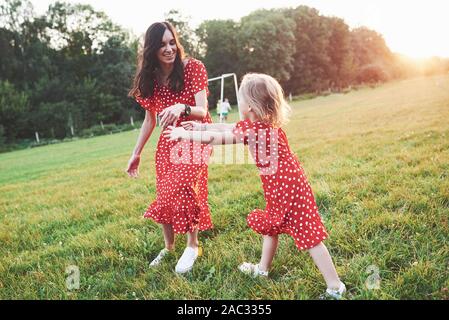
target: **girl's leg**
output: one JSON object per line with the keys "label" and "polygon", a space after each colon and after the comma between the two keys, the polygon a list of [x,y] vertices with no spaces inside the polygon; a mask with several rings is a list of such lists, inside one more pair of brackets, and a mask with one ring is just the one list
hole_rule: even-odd
{"label": "girl's leg", "polygon": [[270,268],[275,254],[278,246],[278,237],[277,235],[275,236],[264,236],[263,239],[263,243],[262,254],[261,259],[259,265],[259,269],[262,271],[269,271]]}
{"label": "girl's leg", "polygon": [[331,257],[325,245],[321,241],[321,243],[312,249],[308,250],[313,260],[323,276],[328,288],[330,289],[334,289],[338,290],[340,286],[341,282],[334,265]]}
{"label": "girl's leg", "polygon": [[173,228],[171,224],[162,224],[163,234],[164,234],[165,248],[170,251],[174,249],[175,241],[175,236]]}
{"label": "girl's leg", "polygon": [[196,230],[190,233],[187,233],[187,247],[190,247],[194,249],[198,248],[199,244],[198,237],[198,229],[196,229]]}

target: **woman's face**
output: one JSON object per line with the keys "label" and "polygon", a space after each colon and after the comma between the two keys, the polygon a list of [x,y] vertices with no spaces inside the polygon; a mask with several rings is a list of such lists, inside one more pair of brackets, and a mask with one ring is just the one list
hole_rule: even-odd
{"label": "woman's face", "polygon": [[166,29],[163,36],[160,49],[158,51],[157,55],[160,62],[160,63],[167,64],[173,64],[176,58],[177,53],[177,49],[176,42],[173,35],[169,29]]}

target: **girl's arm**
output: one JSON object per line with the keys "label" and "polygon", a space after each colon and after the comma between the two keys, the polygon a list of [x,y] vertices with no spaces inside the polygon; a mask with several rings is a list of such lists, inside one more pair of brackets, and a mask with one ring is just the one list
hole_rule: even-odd
{"label": "girl's arm", "polygon": [[236,124],[234,123],[200,123],[193,121],[186,121],[181,123],[181,125],[185,130],[198,131],[211,131],[222,132],[231,131],[235,128]]}
{"label": "girl's arm", "polygon": [[177,127],[169,126],[163,133],[164,137],[172,141],[181,139],[195,142],[199,142],[204,144],[219,145],[231,144],[235,144],[239,143],[236,138],[232,131],[225,131],[221,132],[215,131],[187,131],[182,127]]}

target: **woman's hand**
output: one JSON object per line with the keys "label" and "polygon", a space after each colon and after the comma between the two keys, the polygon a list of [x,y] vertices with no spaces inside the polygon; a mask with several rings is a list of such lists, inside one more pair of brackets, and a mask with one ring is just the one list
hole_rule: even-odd
{"label": "woman's hand", "polygon": [[202,131],[203,127],[203,124],[195,121],[185,121],[181,123],[181,125],[185,130],[190,131]]}
{"label": "woman's hand", "polygon": [[169,107],[163,110],[159,115],[161,117],[160,124],[164,129],[169,126],[174,125],[181,115],[184,112],[185,108],[184,104],[176,104],[174,105]]}
{"label": "woman's hand", "polygon": [[182,127],[180,127],[168,126],[166,130],[162,133],[166,139],[167,138],[169,141],[173,141],[177,140],[184,139],[187,137],[187,131]]}
{"label": "woman's hand", "polygon": [[136,178],[138,177],[138,169],[140,162],[140,155],[137,155],[133,154],[130,159],[128,163],[128,168],[127,166],[126,172],[128,173],[129,177]]}

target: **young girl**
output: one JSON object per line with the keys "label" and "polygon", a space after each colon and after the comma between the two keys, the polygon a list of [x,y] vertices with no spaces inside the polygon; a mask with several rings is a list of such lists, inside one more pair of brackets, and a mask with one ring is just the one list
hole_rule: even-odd
{"label": "young girl", "polygon": [[181,139],[210,144],[224,144],[243,143],[248,146],[253,157],[258,167],[263,186],[266,203],[265,211],[257,209],[248,214],[247,221],[249,227],[263,236],[262,258],[258,264],[244,263],[238,267],[242,272],[256,276],[267,276],[278,245],[278,234],[288,234],[292,236],[298,249],[308,251],[322,274],[327,285],[326,293],[333,298],[340,299],[346,291],[345,286],[340,280],[328,251],[322,241],[326,239],[328,235],[319,215],[313,194],[304,171],[297,158],[290,149],[285,133],[280,127],[286,122],[290,108],[284,99],[284,93],[278,82],[270,76],[262,74],[246,74],[243,79],[239,92],[241,111],[245,119],[235,124],[202,124],[191,121],[183,122],[181,127],[169,127],[163,133],[169,140],[177,140]]}

